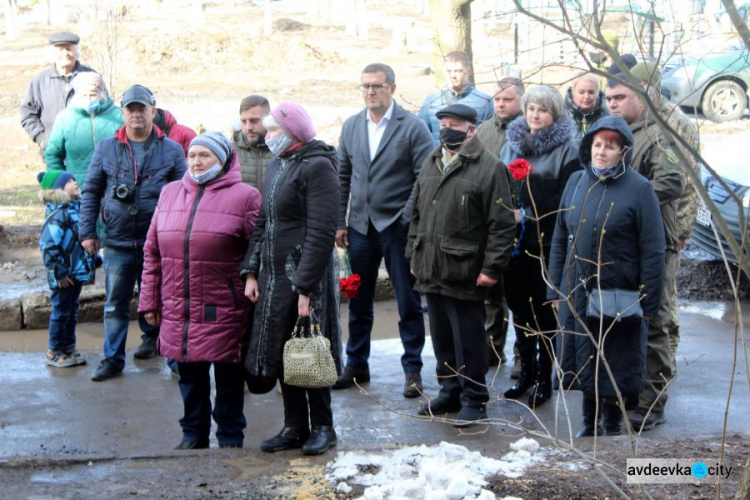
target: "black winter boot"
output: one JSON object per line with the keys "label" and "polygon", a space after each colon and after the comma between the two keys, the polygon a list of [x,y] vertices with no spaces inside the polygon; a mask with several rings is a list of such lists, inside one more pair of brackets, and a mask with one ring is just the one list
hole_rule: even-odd
{"label": "black winter boot", "polygon": [[536,377],[536,372],[535,355],[524,355],[521,356],[521,367],[518,379],[514,386],[504,392],[504,397],[510,399],[516,399],[522,396],[534,385],[534,381]]}
{"label": "black winter boot", "polygon": [[583,415],[583,424],[576,436],[576,438],[587,437],[594,436],[596,430],[598,435],[602,435],[602,432],[596,418],[597,400],[593,398],[588,398],[584,396],[582,405]]}
{"label": "black winter boot", "polygon": [[605,402],[603,410],[603,426],[604,434],[608,436],[616,436],[621,435],[623,418],[623,412],[617,403],[607,403]]}
{"label": "black winter boot", "polygon": [[551,360],[545,357],[540,356],[538,366],[536,379],[530,396],[528,402],[529,407],[533,409],[540,406],[545,403],[550,399],[552,394],[551,371]]}

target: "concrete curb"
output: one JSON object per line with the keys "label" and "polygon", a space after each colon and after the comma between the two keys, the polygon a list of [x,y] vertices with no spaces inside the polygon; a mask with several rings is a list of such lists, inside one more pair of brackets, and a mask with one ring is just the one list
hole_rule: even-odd
{"label": "concrete curb", "polygon": [[[25,329],[47,329],[51,312],[50,295],[49,291],[25,293],[19,298],[0,300],[0,331],[15,331]],[[105,300],[105,288],[101,286],[88,286],[83,288],[80,299],[80,305],[78,317],[78,322],[100,322],[103,318],[103,308]],[[137,301],[135,296],[131,302],[130,313],[133,318],[137,311]]]}
{"label": "concrete curb", "polygon": [[[50,296],[50,291],[29,292],[18,298],[0,300],[0,331],[16,331],[26,329],[32,330],[48,328],[51,311]],[[103,309],[105,301],[105,286],[85,286],[81,294],[78,322],[101,322],[103,318]],[[375,301],[391,300],[394,296],[390,281],[386,271],[381,268],[376,286]],[[135,294],[130,306],[130,317],[135,319],[137,312],[137,296]],[[347,301],[342,298],[342,303]]]}

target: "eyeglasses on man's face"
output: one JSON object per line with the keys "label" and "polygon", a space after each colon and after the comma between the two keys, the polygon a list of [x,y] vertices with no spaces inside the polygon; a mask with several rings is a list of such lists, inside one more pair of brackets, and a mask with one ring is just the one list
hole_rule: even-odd
{"label": "eyeglasses on man's face", "polygon": [[390,87],[390,84],[384,83],[382,84],[362,84],[358,87],[364,92],[368,92],[372,90],[376,92],[380,91],[388,87]]}

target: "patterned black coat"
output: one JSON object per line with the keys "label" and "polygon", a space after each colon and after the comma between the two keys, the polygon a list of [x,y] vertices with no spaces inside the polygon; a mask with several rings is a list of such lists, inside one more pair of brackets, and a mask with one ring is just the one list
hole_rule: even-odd
{"label": "patterned black coat", "polygon": [[260,297],[255,309],[251,338],[245,366],[251,374],[264,377],[283,378],[283,346],[290,337],[297,318],[298,294],[310,295],[312,308],[320,320],[322,333],[330,340],[332,354],[339,370],[341,349],[339,319],[338,260],[334,248],[338,217],[339,183],[334,149],[320,141],[313,141],[270,163],[263,191],[263,203],[240,274],[252,274],[258,278]]}

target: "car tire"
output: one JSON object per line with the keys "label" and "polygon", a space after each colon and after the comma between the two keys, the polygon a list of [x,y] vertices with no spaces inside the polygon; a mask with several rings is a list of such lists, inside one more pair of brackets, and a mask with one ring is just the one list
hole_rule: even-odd
{"label": "car tire", "polygon": [[744,89],[736,82],[729,80],[722,80],[712,84],[706,89],[701,102],[702,110],[706,118],[718,123],[740,119],[747,107],[747,96]]}

